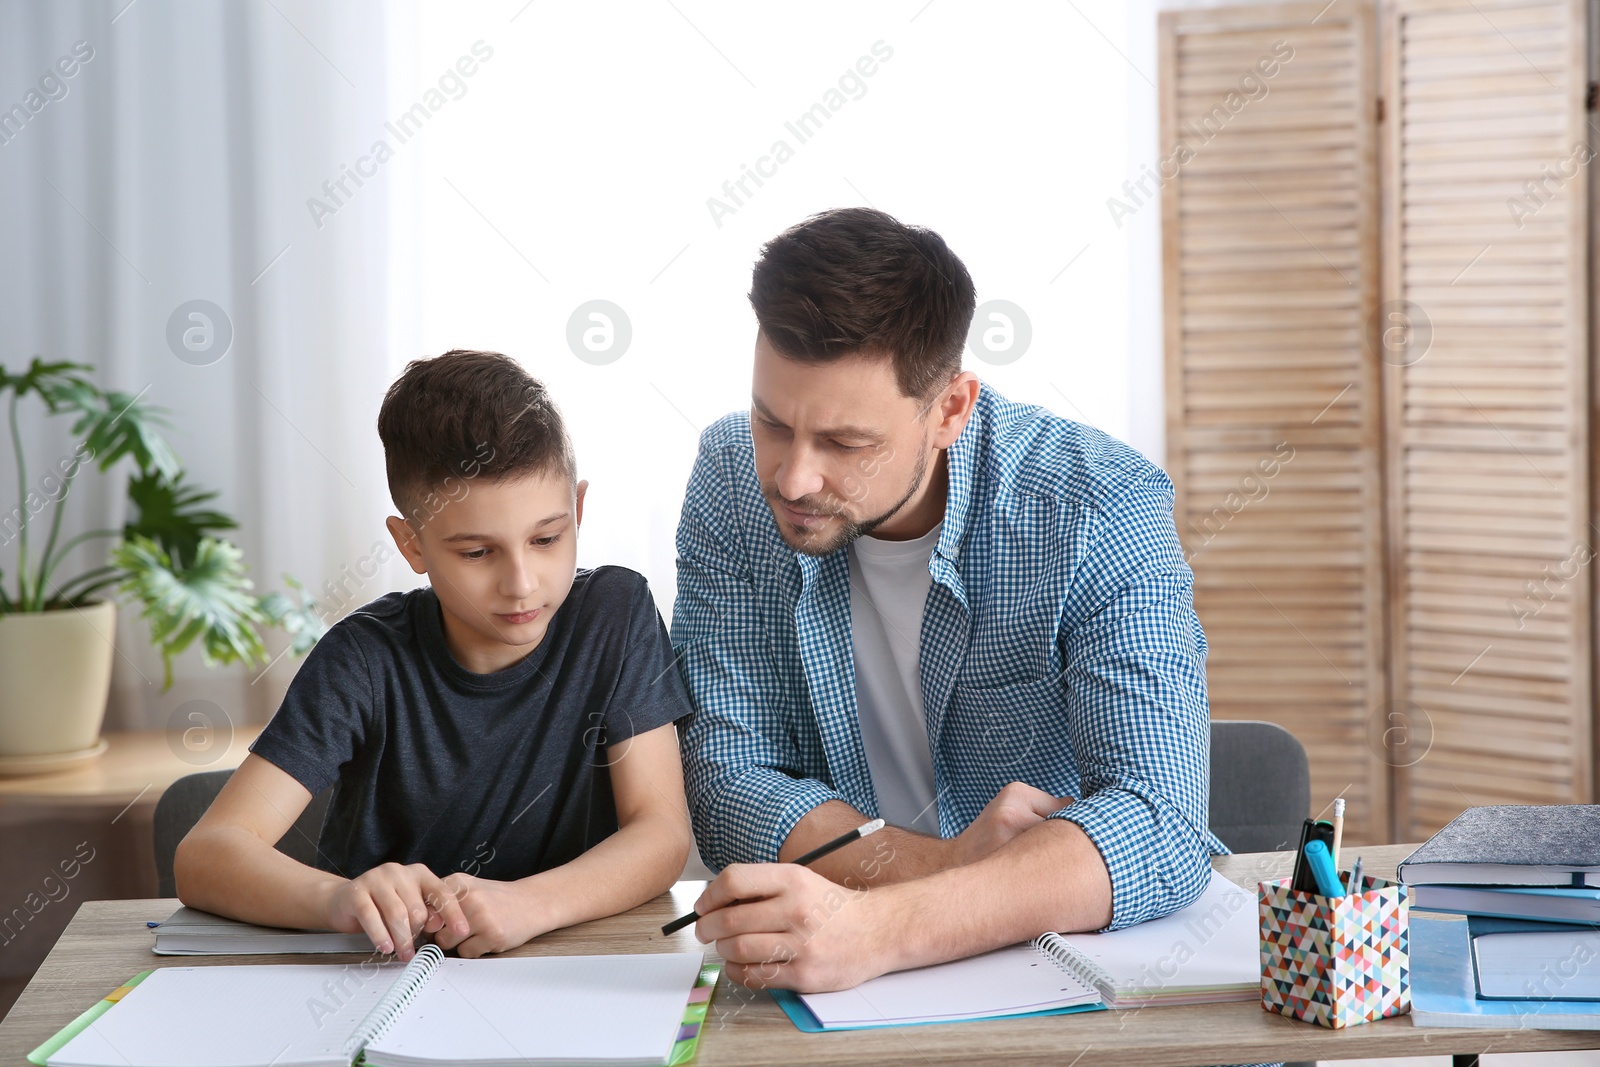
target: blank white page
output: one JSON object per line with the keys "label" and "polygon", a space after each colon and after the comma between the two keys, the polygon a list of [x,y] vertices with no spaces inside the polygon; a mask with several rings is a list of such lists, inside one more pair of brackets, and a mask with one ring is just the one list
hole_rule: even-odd
{"label": "blank white page", "polygon": [[368,1063],[429,1062],[519,1063],[545,1061],[614,1061],[664,1064],[675,1044],[689,997],[704,961],[700,952],[650,954],[445,960],[396,1023],[365,1050]]}
{"label": "blank white page", "polygon": [[1111,932],[1058,934],[1059,938],[1094,962],[1110,979],[1116,995],[1113,1000],[1134,1000],[1197,990],[1256,989],[1260,981],[1260,944],[1257,896],[1213,871],[1206,889],[1196,901],[1172,914]]}
{"label": "blank white page", "polygon": [[1028,942],[954,962],[886,974],[845,991],[801,995],[801,999],[824,1026],[850,1026],[944,1020],[949,1021],[995,1017],[1099,1001],[1100,997]]}
{"label": "blank white page", "polygon": [[247,1067],[348,1066],[341,1046],[403,968],[400,964],[253,965],[163,968],[154,972],[48,1060],[52,1067]]}

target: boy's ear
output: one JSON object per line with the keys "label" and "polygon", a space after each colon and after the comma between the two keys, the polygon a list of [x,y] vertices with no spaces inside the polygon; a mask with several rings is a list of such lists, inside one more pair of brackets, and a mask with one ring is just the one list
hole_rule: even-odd
{"label": "boy's ear", "polygon": [[415,573],[425,575],[426,569],[419,533],[415,530],[400,516],[390,516],[385,520],[386,526],[394,540],[397,547]]}
{"label": "boy's ear", "polygon": [[585,495],[589,483],[585,480],[576,482],[575,491],[575,503],[574,507],[575,525],[581,526]]}

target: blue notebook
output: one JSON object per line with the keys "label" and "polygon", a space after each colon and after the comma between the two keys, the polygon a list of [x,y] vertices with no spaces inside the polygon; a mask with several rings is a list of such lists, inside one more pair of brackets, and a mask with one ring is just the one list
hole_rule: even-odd
{"label": "blue notebook", "polygon": [[1600,1030],[1600,1002],[1579,1000],[1486,1000],[1477,997],[1468,922],[1461,920],[1426,918],[1413,913],[1410,918],[1409,953],[1413,1024],[1422,1027],[1453,1027]]}
{"label": "blue notebook", "polygon": [[797,1027],[805,1033],[1071,1013],[1105,1009],[1099,994],[1030,942],[954,962],[886,974],[845,991],[816,994],[798,994],[774,989],[774,1000]]}

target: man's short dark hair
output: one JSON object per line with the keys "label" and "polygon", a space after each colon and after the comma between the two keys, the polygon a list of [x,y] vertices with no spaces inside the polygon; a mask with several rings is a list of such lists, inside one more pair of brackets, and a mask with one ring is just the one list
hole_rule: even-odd
{"label": "man's short dark hair", "polygon": [[392,499],[403,516],[420,524],[438,510],[423,503],[430,493],[457,499],[464,491],[455,487],[483,477],[495,482],[537,474],[575,478],[575,460],[563,419],[544,386],[507,355],[487,351],[453,350],[437,357],[412,361],[385,394],[378,418],[378,429],[385,452],[386,473]]}
{"label": "man's short dark hair", "polygon": [[816,214],[767,242],[754,269],[750,299],[764,337],[780,354],[795,360],[826,362],[852,352],[891,359],[901,393],[924,400],[958,373],[975,305],[975,289],[965,266],[935,231],[903,224],[886,213],[868,208],[845,208]]}

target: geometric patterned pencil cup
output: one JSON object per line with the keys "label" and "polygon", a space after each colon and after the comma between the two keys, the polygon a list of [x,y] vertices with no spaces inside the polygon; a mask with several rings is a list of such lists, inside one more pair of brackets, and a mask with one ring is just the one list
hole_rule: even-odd
{"label": "geometric patterned pencil cup", "polygon": [[1341,1028],[1409,1011],[1411,1001],[1408,956],[1410,900],[1408,886],[1383,879],[1363,876],[1361,893],[1334,898],[1291,890],[1291,878],[1259,884],[1259,909],[1263,1009],[1331,1028]]}

